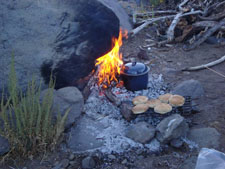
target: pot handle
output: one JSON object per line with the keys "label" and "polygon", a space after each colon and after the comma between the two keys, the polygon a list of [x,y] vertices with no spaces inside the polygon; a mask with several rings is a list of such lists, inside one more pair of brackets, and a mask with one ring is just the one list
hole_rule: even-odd
{"label": "pot handle", "polygon": [[137,62],[132,62],[132,66],[135,66]]}

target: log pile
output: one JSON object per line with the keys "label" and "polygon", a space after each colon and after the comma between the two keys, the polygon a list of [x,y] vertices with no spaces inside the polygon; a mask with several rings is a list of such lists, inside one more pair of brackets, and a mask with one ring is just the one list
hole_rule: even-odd
{"label": "log pile", "polygon": [[155,25],[154,30],[155,28],[157,33],[158,39],[148,39],[149,44],[144,47],[169,45],[171,43],[185,42],[184,50],[191,50],[195,48],[207,40],[214,36],[214,42],[221,45],[225,44],[225,0],[184,0],[179,4],[178,4],[175,10],[156,11],[141,13],[133,13],[133,22],[136,28],[131,31],[131,36],[134,36],[149,25]]}

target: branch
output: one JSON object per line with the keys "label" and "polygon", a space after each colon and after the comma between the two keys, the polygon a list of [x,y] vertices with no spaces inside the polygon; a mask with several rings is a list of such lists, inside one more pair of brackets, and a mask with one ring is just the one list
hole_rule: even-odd
{"label": "branch", "polygon": [[190,0],[185,0],[178,6],[179,10],[179,11],[184,12],[185,12],[183,6]]}
{"label": "branch", "polygon": [[[141,25],[138,27],[134,29],[130,32],[132,36],[133,36],[149,25],[157,21],[169,18],[172,18],[176,16],[177,15],[167,15],[169,16],[164,16],[151,19],[145,20],[145,22]],[[182,17],[190,15],[193,15],[202,13],[202,11],[200,10],[196,11],[194,11],[182,14],[181,18]]]}
{"label": "branch", "polygon": [[203,69],[205,68],[214,66],[225,61],[225,56],[224,56],[219,59],[214,61],[207,64],[202,65],[193,67],[189,67],[189,68],[182,69],[182,71],[191,71]]}
{"label": "branch", "polygon": [[225,18],[217,24],[215,25],[207,31],[206,32],[203,36],[192,44],[188,46],[184,47],[184,50],[191,50],[195,48],[204,42],[207,38],[213,34],[224,25],[225,25]]}
{"label": "branch", "polygon": [[173,40],[174,38],[174,30],[177,24],[180,20],[182,16],[183,12],[181,12],[177,14],[170,25],[170,26],[167,32],[167,38],[169,42]]}

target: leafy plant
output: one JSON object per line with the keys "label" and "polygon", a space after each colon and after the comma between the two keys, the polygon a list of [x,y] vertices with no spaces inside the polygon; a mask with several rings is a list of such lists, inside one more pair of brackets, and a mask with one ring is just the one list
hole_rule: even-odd
{"label": "leafy plant", "polygon": [[58,111],[58,116],[56,121],[52,122],[53,111],[52,113],[53,96],[54,82],[51,77],[49,85],[49,89],[44,96],[40,96],[41,92],[41,84],[37,86],[34,78],[28,84],[26,93],[22,92],[17,85],[17,80],[16,76],[15,67],[14,57],[13,57],[10,71],[8,89],[9,95],[6,101],[4,103],[4,93],[3,93],[0,106],[0,117],[3,124],[1,125],[0,130],[0,134],[7,138],[9,140],[11,147],[11,152],[18,153],[24,156],[37,153],[41,151],[45,151],[48,149],[53,149],[58,142],[59,138],[64,130],[64,125],[68,115],[69,111],[68,109],[62,117]]}

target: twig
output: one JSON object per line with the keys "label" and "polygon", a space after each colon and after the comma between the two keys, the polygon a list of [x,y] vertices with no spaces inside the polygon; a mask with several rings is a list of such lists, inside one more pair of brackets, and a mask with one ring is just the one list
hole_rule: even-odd
{"label": "twig", "polygon": [[179,11],[185,12],[183,6],[190,0],[184,0],[183,2],[179,4],[178,9],[179,7]]}
{"label": "twig", "polygon": [[225,16],[225,11],[224,11],[220,13],[219,13],[212,17],[209,17],[199,16],[200,19],[204,21],[217,21],[224,18]]}
{"label": "twig", "polygon": [[206,67],[207,69],[221,76],[225,78],[225,74],[224,76],[223,74],[216,71],[215,70],[208,67]]}
{"label": "twig", "polygon": [[219,59],[214,61],[207,64],[202,65],[193,67],[189,67],[189,68],[182,69],[182,71],[192,71],[208,68],[214,66],[225,61],[225,56],[224,56]]}
{"label": "twig", "polygon": [[142,13],[138,13],[134,14],[138,17],[139,15],[140,17],[144,16],[159,15],[165,14],[163,15],[168,14],[174,14],[178,13],[174,10],[168,10],[166,11],[157,11]]}
{"label": "twig", "polygon": [[203,36],[192,44],[188,46],[184,47],[184,50],[191,50],[195,48],[204,42],[207,38],[213,34],[224,25],[225,25],[225,18],[216,25],[211,28],[207,31],[206,32]]}

